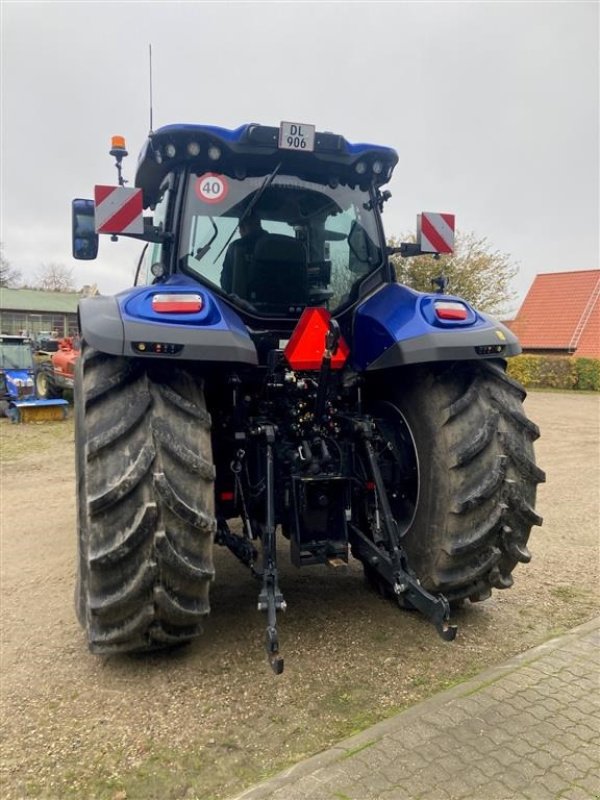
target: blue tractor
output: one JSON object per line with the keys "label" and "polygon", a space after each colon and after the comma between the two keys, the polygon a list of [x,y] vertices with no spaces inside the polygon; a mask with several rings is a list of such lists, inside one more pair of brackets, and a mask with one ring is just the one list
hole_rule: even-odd
{"label": "blue tractor", "polygon": [[36,399],[34,377],[34,364],[29,336],[0,334],[0,416],[8,416],[15,403],[21,401],[32,401]]}
{"label": "blue tractor", "polygon": [[512,584],[515,565],[531,560],[527,545],[531,526],[542,524],[535,507],[536,486],[545,476],[535,463],[533,445],[540,432],[523,412],[524,389],[505,374],[506,359],[521,351],[512,331],[458,297],[440,292],[424,294],[398,284],[388,256],[431,252],[435,236],[388,249],[381,217],[397,155],[390,147],[350,143],[340,136],[293,122],[277,127],[248,124],[233,130],[190,124],[169,125],[151,133],[139,157],[134,188],[126,188],[121,169],[126,150],[122,137],[112,139],[119,186],[96,186],[95,200],[73,200],[73,253],[76,258],[96,258],[99,232],[134,237],[145,242],[133,288],[115,295],[87,298],[78,307],[82,342],[75,383],[78,525],[77,613],[93,653],[140,651],[177,645],[197,637],[208,609],[215,543],[229,548],[258,579],[258,608],[266,612],[266,653],[275,673],[282,671],[276,613],[286,607],[277,569],[277,538],[286,537],[294,565],[346,565],[350,555],[362,563],[367,581],[403,607],[422,611],[447,641],[455,637],[450,610],[467,598],[475,603]]}
{"label": "blue tractor", "polygon": [[0,334],[0,417],[8,417],[14,422],[39,422],[66,419],[68,402],[62,399],[51,399],[40,397],[35,393],[39,377],[39,371],[34,359],[31,339],[27,336],[22,335]]}

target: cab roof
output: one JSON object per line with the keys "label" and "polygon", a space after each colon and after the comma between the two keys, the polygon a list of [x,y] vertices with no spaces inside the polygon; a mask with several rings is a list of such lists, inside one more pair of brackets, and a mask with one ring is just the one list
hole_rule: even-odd
{"label": "cab roof", "polygon": [[334,182],[360,186],[365,189],[370,185],[378,187],[388,182],[398,159],[395,149],[366,143],[352,144],[340,135],[327,132],[315,132],[314,152],[279,149],[279,128],[250,123],[231,130],[219,127],[194,124],[174,124],[165,126],[150,134],[139,156],[134,186],[143,189],[145,206],[152,205],[158,200],[160,187],[164,177],[174,169],[190,168],[199,173],[206,171],[221,172],[242,178],[248,175],[268,174],[280,164],[280,174],[288,172],[303,178],[330,183]]}

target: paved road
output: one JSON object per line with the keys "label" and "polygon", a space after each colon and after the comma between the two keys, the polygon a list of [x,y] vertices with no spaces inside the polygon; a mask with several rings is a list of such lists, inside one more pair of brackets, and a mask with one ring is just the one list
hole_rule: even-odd
{"label": "paved road", "polygon": [[600,617],[550,641],[367,730],[261,784],[242,793],[235,800],[549,800],[600,800]]}

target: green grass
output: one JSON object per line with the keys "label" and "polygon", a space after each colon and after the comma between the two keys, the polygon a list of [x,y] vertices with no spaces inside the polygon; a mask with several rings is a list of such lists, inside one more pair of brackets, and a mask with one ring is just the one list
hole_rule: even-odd
{"label": "green grass", "polygon": [[548,393],[566,395],[585,395],[587,396],[599,394],[598,390],[591,389],[587,390],[575,389],[567,389],[551,387],[543,387],[525,386],[527,393],[541,393],[543,394]]}
{"label": "green grass", "polygon": [[550,593],[555,597],[563,601],[568,602],[582,598],[586,593],[579,588],[567,585],[559,585],[550,589]]}
{"label": "green grass", "polygon": [[69,419],[53,422],[12,423],[7,419],[0,420],[0,463],[16,463],[30,457],[32,453],[41,454],[51,453],[58,442],[72,442],[74,437],[73,420]]}

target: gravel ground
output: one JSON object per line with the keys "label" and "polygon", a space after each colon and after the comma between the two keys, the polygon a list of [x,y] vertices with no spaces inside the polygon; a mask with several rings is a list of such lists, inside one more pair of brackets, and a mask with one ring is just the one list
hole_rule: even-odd
{"label": "gravel ground", "polygon": [[1,788],[3,800],[22,798],[199,799],[220,799],[393,713],[598,614],[599,397],[580,394],[534,393],[527,399],[527,411],[543,430],[536,447],[538,462],[547,472],[548,482],[540,487],[538,509],[546,519],[529,540],[534,561],[516,570],[514,588],[454,614],[460,631],[455,643],[444,643],[421,616],[401,611],[366,588],[357,562],[342,574],[321,568],[293,569],[282,549],[282,583],[289,610],[281,619],[280,636],[287,667],[281,677],[272,676],[263,653],[264,618],[256,610],[257,585],[228,552],[217,550],[217,580],[212,593],[212,611],[203,640],[165,656],[99,658],[89,654],[74,615],[75,516],[72,422],[20,425],[0,422],[2,452],[1,641]]}

